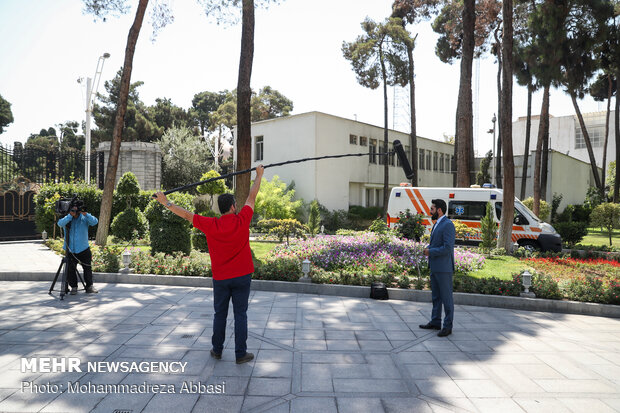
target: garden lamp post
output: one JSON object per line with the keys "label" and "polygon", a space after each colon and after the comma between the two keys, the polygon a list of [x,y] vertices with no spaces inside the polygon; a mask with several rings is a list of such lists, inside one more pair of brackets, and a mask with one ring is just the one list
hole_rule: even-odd
{"label": "garden lamp post", "polygon": [[302,272],[304,275],[303,277],[299,279],[299,282],[303,282],[310,283],[311,281],[310,277],[308,275],[310,271],[310,267],[311,263],[307,258],[302,262]]}
{"label": "garden lamp post", "polygon": [[126,249],[123,253],[122,255],[122,259],[124,267],[123,271],[125,272],[129,272],[130,271],[129,266],[131,263],[131,253],[130,251]]}
{"label": "garden lamp post", "polygon": [[531,288],[532,282],[532,274],[528,271],[527,270],[522,273],[522,285],[524,286],[525,290],[524,292],[520,293],[520,296],[523,297],[531,298],[535,298],[535,293],[529,291],[530,286]]}
{"label": "garden lamp post", "polygon": [[47,233],[44,229],[41,235],[42,235],[43,242],[44,241],[48,240],[47,239],[48,234]]}

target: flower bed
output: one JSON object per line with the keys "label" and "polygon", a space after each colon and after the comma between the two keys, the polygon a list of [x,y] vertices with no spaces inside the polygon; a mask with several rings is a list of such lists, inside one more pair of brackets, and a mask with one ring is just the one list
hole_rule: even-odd
{"label": "flower bed", "polygon": [[584,259],[552,257],[548,258],[532,258],[525,260],[537,271],[547,275],[550,280],[547,284],[555,284],[560,296],[571,300],[589,302],[616,304],[620,304],[620,265],[618,261],[600,258],[596,259]]}
{"label": "flower bed", "polygon": [[[348,236],[321,236],[306,240],[278,246],[268,254],[265,261],[255,274],[256,279],[295,280],[301,275],[300,264],[305,258],[312,262],[311,275],[314,283],[323,283],[353,285],[369,285],[374,281],[381,281],[390,286],[424,288],[429,272],[427,259],[423,254],[424,244],[398,238],[393,236],[365,232]],[[464,274],[481,268],[484,264],[484,257],[471,251],[458,248],[455,252],[455,267],[457,274]]]}

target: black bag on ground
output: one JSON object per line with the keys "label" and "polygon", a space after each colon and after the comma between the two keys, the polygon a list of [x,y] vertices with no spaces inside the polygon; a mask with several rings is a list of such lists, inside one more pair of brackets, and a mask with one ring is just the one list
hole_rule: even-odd
{"label": "black bag on ground", "polygon": [[380,300],[388,300],[389,298],[388,291],[384,283],[380,282],[373,282],[372,281],[371,286],[370,298]]}

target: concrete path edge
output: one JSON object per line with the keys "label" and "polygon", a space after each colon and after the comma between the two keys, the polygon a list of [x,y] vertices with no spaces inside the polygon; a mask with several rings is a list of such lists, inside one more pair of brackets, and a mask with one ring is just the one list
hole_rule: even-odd
{"label": "concrete path edge", "polygon": [[[458,305],[463,305],[536,311],[566,313],[620,318],[620,306],[592,303],[587,303],[563,300],[557,300],[463,293],[454,293],[454,302]],[[252,280],[252,289],[260,291],[271,291],[275,292],[313,294],[352,297],[368,298],[370,293],[370,287],[342,285],[301,283],[280,281]],[[143,284],[194,287],[212,287],[212,279],[208,277],[138,274],[119,272],[121,273],[94,273],[96,283]],[[52,281],[56,272],[0,272],[0,281]],[[426,291],[388,288],[390,299],[424,302],[431,302],[431,291]],[[56,292],[60,287],[56,286]]]}

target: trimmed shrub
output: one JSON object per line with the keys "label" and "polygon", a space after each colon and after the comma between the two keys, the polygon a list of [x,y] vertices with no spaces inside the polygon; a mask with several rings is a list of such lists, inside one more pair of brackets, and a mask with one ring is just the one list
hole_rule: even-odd
{"label": "trimmed shrub", "polygon": [[571,247],[580,242],[587,234],[588,230],[588,226],[586,222],[578,222],[574,221],[572,222],[558,222],[554,224],[554,228],[561,236],[564,243]]}
{"label": "trimmed shrub", "polygon": [[115,191],[117,195],[121,200],[125,202],[126,208],[130,208],[131,206],[135,206],[138,197],[140,193],[140,189],[138,181],[136,176],[131,172],[127,172],[123,174],[118,183]]}
{"label": "trimmed shrub", "polygon": [[148,233],[148,222],[145,215],[137,208],[127,208],[121,213],[115,216],[110,227],[111,233],[114,236],[125,241],[129,241],[135,238],[141,239]]}
{"label": "trimmed shrub", "polygon": [[288,245],[290,237],[294,237],[306,239],[305,234],[308,230],[307,226],[294,219],[270,219],[268,220],[260,220],[257,225],[262,231],[267,230],[269,234],[275,234],[281,243],[285,237]]}
{"label": "trimmed shrub", "polygon": [[484,252],[491,250],[494,247],[497,235],[497,225],[494,219],[493,211],[493,207],[490,202],[487,202],[486,208],[486,212],[485,216],[481,220],[480,225],[480,229],[482,240],[482,242],[480,246]]}
{"label": "trimmed shrub", "polygon": [[[159,252],[171,254],[175,252],[182,252],[187,255],[191,252],[190,224],[184,219],[176,215],[167,209],[154,199],[147,206],[145,214],[149,222],[151,252],[153,255]],[[187,210],[192,210],[192,197],[190,194],[178,193],[173,193],[168,198],[174,203]]]}
{"label": "trimmed shrub", "polygon": [[[542,273],[534,272],[532,279],[532,285],[530,288],[531,291],[535,293],[536,297],[540,298],[551,299],[558,299],[558,300],[563,298],[562,292],[560,291],[558,283],[550,276]],[[518,280],[521,282],[520,275]]]}
{"label": "trimmed shrub", "polygon": [[274,259],[270,259],[263,263],[260,267],[256,268],[253,277],[254,279],[263,280],[292,281],[298,281],[301,276],[303,276],[301,269],[300,261],[292,258],[276,258]]}

